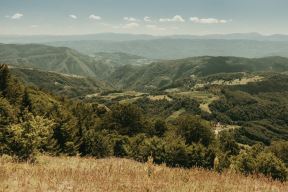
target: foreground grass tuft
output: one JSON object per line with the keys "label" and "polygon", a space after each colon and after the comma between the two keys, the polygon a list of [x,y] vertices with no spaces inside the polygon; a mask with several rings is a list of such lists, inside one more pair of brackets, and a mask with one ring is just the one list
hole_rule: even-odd
{"label": "foreground grass tuft", "polygon": [[230,173],[224,173],[220,175],[216,173],[199,169],[192,169],[168,168],[164,166],[151,165],[151,163],[143,164],[130,160],[113,158],[96,160],[91,158],[69,157],[56,157],[40,156],[38,164],[17,163],[13,162],[8,158],[0,158],[0,192],[6,192],[15,191],[19,192],[48,191],[103,191],[107,192],[114,191],[146,191],[197,192],[203,191],[206,192],[212,192],[216,191],[223,192],[248,192],[252,191],[271,192],[280,192],[288,191],[288,183],[275,182],[263,177],[246,177],[238,174]]}

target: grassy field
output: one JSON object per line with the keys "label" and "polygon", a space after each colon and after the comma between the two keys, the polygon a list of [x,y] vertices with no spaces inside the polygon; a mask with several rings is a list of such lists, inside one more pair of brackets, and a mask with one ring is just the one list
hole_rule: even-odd
{"label": "grassy field", "polygon": [[175,120],[182,114],[186,112],[187,111],[183,108],[179,109],[181,110],[176,111],[169,116],[166,120],[167,121],[171,121]]}
{"label": "grassy field", "polygon": [[203,91],[187,91],[185,92],[181,92],[173,93],[174,95],[184,97],[188,97],[192,99],[195,99],[200,102],[200,108],[201,110],[206,112],[211,113],[211,111],[209,107],[210,104],[215,101],[219,99],[219,97],[211,93]]}
{"label": "grassy field", "polygon": [[168,168],[163,165],[157,166],[150,163],[142,164],[131,160],[111,158],[109,159],[99,159],[72,157],[55,157],[41,156],[38,163],[33,165],[25,163],[14,163],[9,161],[4,158],[0,158],[0,192],[7,192],[13,191],[17,192],[52,191],[89,191],[103,191],[107,192],[114,191],[125,191],[129,192],[140,191],[146,191],[197,192],[227,192],[248,192],[252,191],[263,192],[283,192],[288,191],[288,184],[270,180],[266,178],[258,177],[247,177],[232,173],[228,173],[218,174],[214,172],[197,169],[188,170],[177,168],[172,169]]}

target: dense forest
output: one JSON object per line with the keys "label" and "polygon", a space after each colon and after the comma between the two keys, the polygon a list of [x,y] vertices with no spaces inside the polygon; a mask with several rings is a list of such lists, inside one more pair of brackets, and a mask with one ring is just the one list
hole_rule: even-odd
{"label": "dense forest", "polygon": [[[53,155],[70,155],[91,156],[99,158],[112,156],[130,158],[144,163],[151,157],[156,164],[165,164],[172,167],[183,167],[187,168],[198,167],[222,172],[228,169],[245,174],[262,174],[282,181],[287,180],[288,152],[287,111],[287,87],[285,83],[288,79],[286,75],[268,78],[264,81],[221,88],[221,98],[210,104],[212,114],[200,110],[200,102],[192,98],[182,97],[173,98],[172,103],[165,100],[150,100],[143,98],[131,103],[107,102],[103,105],[93,99],[89,100],[68,99],[62,96],[56,96],[42,89],[25,85],[11,74],[7,65],[0,65],[0,155],[9,155],[20,161],[37,162],[37,153],[43,153]],[[216,133],[214,123],[218,121],[229,124],[236,124],[242,128],[235,130],[226,130]],[[169,113],[184,109],[184,114],[168,121]]]}

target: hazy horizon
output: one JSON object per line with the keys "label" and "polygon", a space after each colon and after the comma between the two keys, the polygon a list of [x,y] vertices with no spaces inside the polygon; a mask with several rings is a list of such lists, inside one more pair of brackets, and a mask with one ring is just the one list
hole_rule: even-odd
{"label": "hazy horizon", "polygon": [[40,34],[0,34],[0,36],[52,36],[50,37],[57,36],[76,36],[103,35],[109,34],[112,35],[133,35],[138,36],[136,35],[142,36],[140,35],[146,36],[163,37],[168,36],[166,37],[173,36],[197,36],[199,37],[204,36],[223,35],[253,35],[266,36],[283,35],[288,36],[288,33],[275,33],[267,34],[259,32],[250,32],[240,33],[236,32],[226,33],[217,33],[197,34],[190,34],[186,33],[174,34],[155,34],[135,33],[128,33],[122,32],[124,33],[118,32],[101,32],[97,33],[89,33],[69,34],[44,34],[46,33]]}
{"label": "hazy horizon", "polygon": [[160,0],[156,1],[148,0],[144,1],[132,0],[115,1],[117,0],[96,1],[88,0],[83,3],[83,1],[71,0],[63,0],[59,1],[53,0],[48,1],[40,0],[0,0],[0,24],[1,26],[0,35],[81,35],[105,33],[121,33],[153,35],[159,36],[172,35],[196,35],[219,34],[246,33],[257,32],[265,35],[278,34],[288,34],[288,30],[287,26],[283,25],[283,20],[288,17],[286,9],[288,2],[283,0],[245,0],[241,1],[231,0],[192,0],[170,1]]}

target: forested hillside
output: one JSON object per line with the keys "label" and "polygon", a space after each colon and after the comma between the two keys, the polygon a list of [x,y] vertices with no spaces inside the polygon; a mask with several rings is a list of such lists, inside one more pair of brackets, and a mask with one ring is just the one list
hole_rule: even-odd
{"label": "forested hillside", "polygon": [[219,121],[230,123],[238,124],[242,126],[242,128],[236,131],[238,141],[242,143],[253,144],[258,142],[262,142],[268,145],[274,140],[282,139],[283,140],[288,140],[288,129],[287,122],[288,102],[287,98],[288,96],[288,75],[278,74],[277,75],[273,75],[262,81],[258,82],[252,82],[246,85],[238,85],[223,89],[223,97],[211,104],[212,111],[216,116]]}
{"label": "forested hillside", "polygon": [[[96,58],[82,55],[70,49],[64,48],[57,48],[40,45],[2,45],[0,60],[10,62],[12,74],[27,85],[31,85],[61,96],[84,99],[84,101],[107,105],[122,103],[133,103],[141,107],[144,114],[160,117],[167,121],[172,121],[184,115],[201,115],[204,119],[227,126],[238,127],[235,131],[237,135],[237,142],[251,145],[260,142],[269,145],[274,140],[280,139],[287,140],[287,124],[285,115],[287,110],[287,73],[282,73],[288,70],[288,59],[281,57],[272,57],[252,59],[233,57],[199,57],[167,61],[156,61],[147,65],[122,65],[126,62],[141,59],[141,57],[119,54],[99,53]],[[79,70],[87,60],[88,64],[83,66],[96,66],[96,68],[84,70]],[[73,58],[76,62],[72,66],[69,59],[70,51],[74,54]],[[62,60],[62,56],[68,57]],[[47,72],[51,69],[55,72]],[[111,62],[107,61],[110,56]],[[50,64],[55,61],[55,65]],[[60,73],[63,69],[65,73]],[[99,78],[104,80],[96,80]]]}
{"label": "forested hillside", "polygon": [[103,81],[98,80],[95,78],[88,77],[75,75],[44,71],[42,70],[25,68],[11,67],[10,70],[13,75],[22,81],[27,85],[41,88],[45,90],[58,95],[59,96],[65,96],[71,98],[79,97],[102,92],[103,91],[108,91],[114,89],[112,85]]}
{"label": "forested hillside", "polygon": [[99,62],[88,56],[79,53],[71,49],[62,47],[54,47],[42,45],[34,44],[21,45],[11,44],[0,44],[0,63],[9,63],[9,64],[21,67],[40,69],[48,71],[52,71],[61,73],[81,75],[82,76],[89,76],[101,78],[101,77],[105,76],[106,71],[109,71],[110,66],[101,62]]}
{"label": "forested hillside", "polygon": [[288,59],[283,57],[269,57],[252,59],[237,57],[216,57],[206,56],[175,60],[153,61],[139,56],[120,53],[95,53],[90,56],[81,54],[71,49],[62,47],[54,47],[34,44],[26,45],[0,44],[0,63],[6,63],[19,68],[31,68],[73,75],[77,75],[99,80],[104,80],[109,83],[113,84],[115,89],[128,89],[132,90],[161,89],[168,87],[173,87],[183,85],[185,81],[193,81],[193,77],[201,77],[220,73],[255,72],[280,72],[288,70]]}
{"label": "forested hillside", "polygon": [[288,0],[214,0],[141,0],[82,0],[0,0],[0,192],[90,192],[94,191],[115,192],[288,192],[288,26],[284,24],[288,18]]}
{"label": "forested hillside", "polygon": [[155,62],[149,65],[139,66],[129,66],[129,65],[117,68],[107,79],[108,80],[121,88],[142,90],[147,88],[158,89],[162,89],[166,87],[175,87],[185,84],[188,80],[192,81],[196,78],[217,74],[230,75],[228,74],[243,72],[251,73],[256,72],[282,72],[288,70],[288,59],[281,57],[270,57],[266,58],[252,59],[233,57],[197,57],[177,60],[163,61]]}
{"label": "forested hillside", "polygon": [[[221,172],[224,170],[231,169],[246,175],[260,173],[283,181],[287,179],[287,141],[274,141],[269,145],[258,144],[251,147],[247,145],[241,145],[237,143],[238,134],[228,130],[219,132],[214,131],[213,121],[207,119],[208,117],[201,113],[200,107],[196,100],[192,99],[185,103],[186,99],[178,100],[174,99],[172,103],[167,102],[167,107],[158,108],[164,100],[155,100],[151,99],[153,108],[149,107],[149,101],[142,100],[137,103],[112,103],[105,105],[94,102],[83,102],[79,100],[70,100],[63,97],[57,97],[33,87],[28,87],[14,78],[5,64],[0,66],[0,91],[1,95],[0,102],[0,144],[0,154],[9,155],[21,161],[35,161],[35,154],[40,153],[74,155],[101,157],[107,157],[111,156],[131,158],[141,162],[146,162],[149,158],[153,158],[153,162],[157,164],[166,163],[167,166],[176,167],[200,167]],[[186,114],[169,121],[165,119],[168,106],[172,111],[180,107],[186,107]],[[149,110],[156,113],[151,116]]]}

